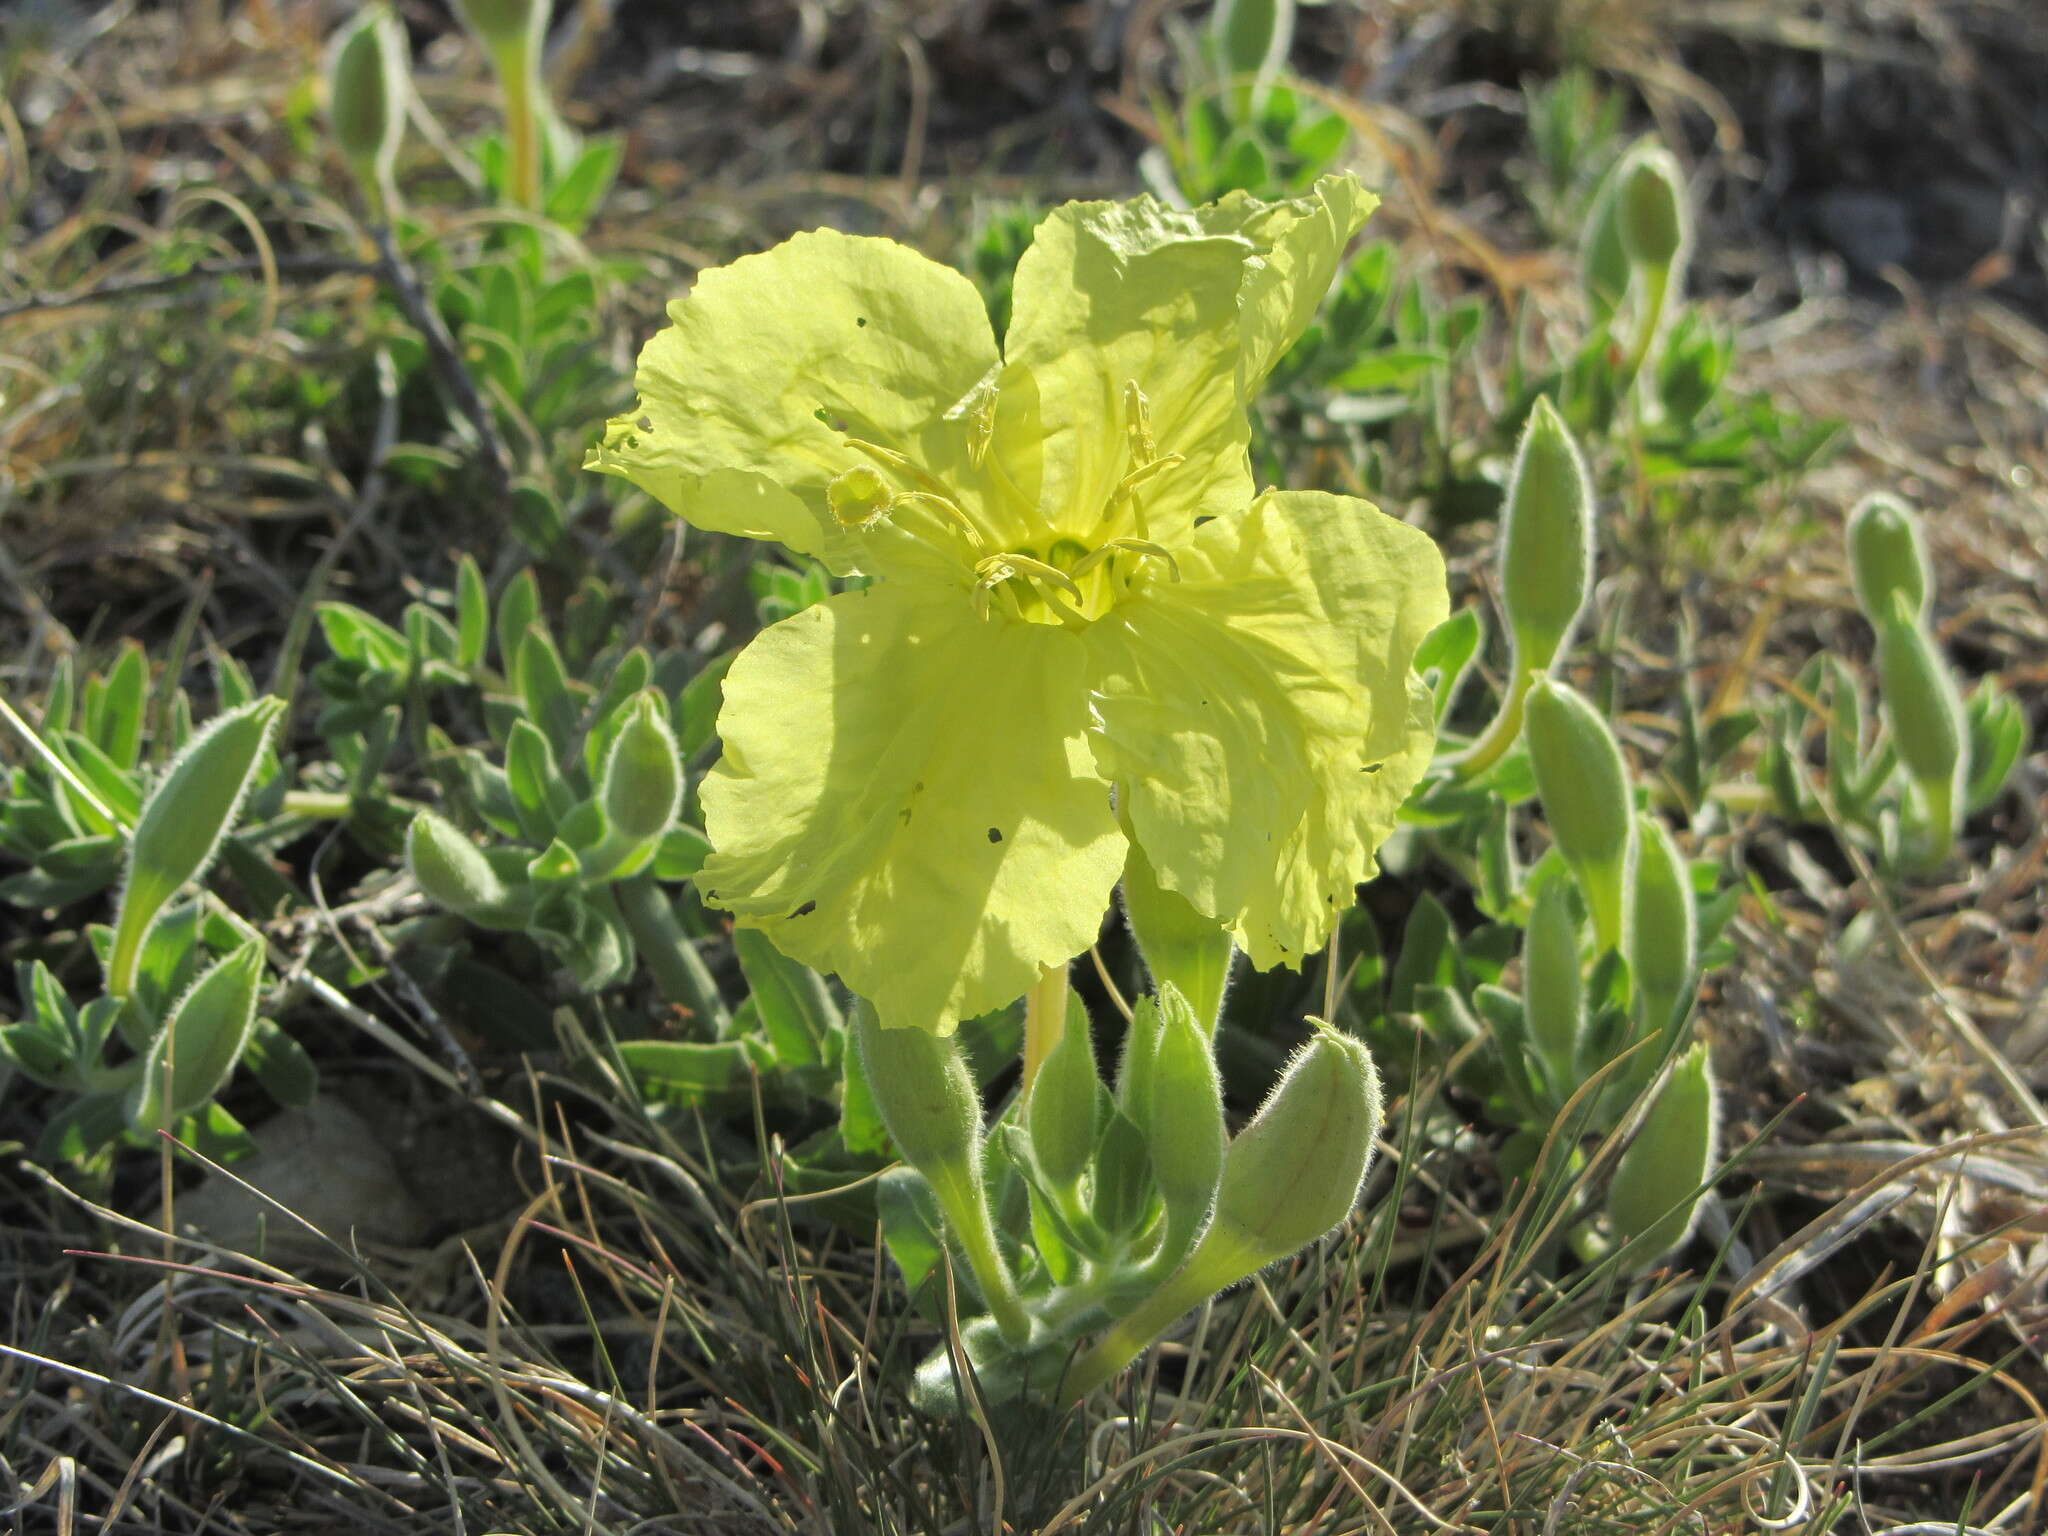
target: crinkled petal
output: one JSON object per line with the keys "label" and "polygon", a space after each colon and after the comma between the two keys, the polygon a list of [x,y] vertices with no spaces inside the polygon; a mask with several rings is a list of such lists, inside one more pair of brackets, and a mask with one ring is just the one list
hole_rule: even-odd
{"label": "crinkled petal", "polygon": [[1395,824],[1398,808],[1428,765],[1434,742],[1428,698],[1410,666],[1417,645],[1448,612],[1443,562],[1429,537],[1357,500],[1318,493],[1278,492],[1199,528],[1179,554],[1181,581],[1157,579],[1085,632],[1098,715],[1096,763],[1121,788],[1135,834],[1163,883],[1227,926],[1257,966],[1294,962],[1323,945]]}
{"label": "crinkled petal", "polygon": [[[1018,267],[995,422],[995,451],[1053,531],[1085,542],[1118,534],[1177,544],[1196,520],[1244,507],[1253,492],[1247,456],[1250,403],[1275,362],[1308,324],[1335,274],[1343,249],[1377,201],[1348,178],[1325,178],[1308,198],[1267,205],[1240,194],[1189,212],[1153,201],[1066,204],[1044,220]],[[1185,459],[1120,497],[1117,487],[1134,465],[1125,392],[1134,383],[1148,401],[1153,449]]]}
{"label": "crinkled petal", "polygon": [[1088,746],[1089,701],[1082,643],[1059,627],[977,617],[962,594],[912,583],[886,583],[832,598],[766,630],[741,654],[726,678],[719,727],[726,752],[701,788],[713,853],[698,877],[705,900],[764,930],[786,954],[840,977],[876,1006],[883,1022],[949,1032],[959,1020],[1007,1004],[1095,940],[1127,847]]}
{"label": "crinkled petal", "polygon": [[649,340],[638,361],[635,410],[614,419],[585,467],[627,478],[697,527],[782,542],[843,574],[963,562],[966,546],[927,514],[898,518],[864,533],[840,526],[826,504],[826,486],[836,474],[877,461],[845,443],[849,434],[904,455],[941,482],[968,464],[972,421],[956,409],[996,367],[998,357],[983,302],[967,278],[889,240],[818,230],[700,275],[691,293],[669,306],[670,325]]}

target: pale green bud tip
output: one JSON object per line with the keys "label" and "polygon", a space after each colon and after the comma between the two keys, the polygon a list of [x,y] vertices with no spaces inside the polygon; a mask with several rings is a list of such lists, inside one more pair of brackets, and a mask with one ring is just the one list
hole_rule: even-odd
{"label": "pale green bud tip", "polygon": [[423,893],[438,905],[461,916],[480,916],[498,907],[507,899],[508,891],[479,848],[455,826],[433,812],[422,812],[414,819],[407,833],[406,852],[408,866]]}
{"label": "pale green bud tip", "polygon": [[874,469],[862,466],[845,471],[833,479],[827,486],[828,505],[836,521],[848,528],[867,528],[887,515],[894,501],[893,494],[883,477]]}
{"label": "pale green bud tip", "polygon": [[1580,968],[1579,931],[1571,909],[1568,882],[1554,878],[1539,892],[1524,939],[1522,956],[1525,1011],[1531,1038],[1559,1079],[1555,1086],[1566,1093],[1576,1086],[1575,1060],[1584,1023],[1584,986]]}
{"label": "pale green bud tip", "polygon": [[1546,398],[1539,398],[1530,414],[1511,473],[1502,528],[1501,588],[1503,605],[1514,640],[1517,672],[1547,669],[1558,657],[1583,611],[1593,581],[1593,488],[1583,457],[1560,416]]}
{"label": "pale green bud tip", "polygon": [[1294,20],[1294,0],[1218,0],[1211,14],[1210,27],[1219,65],[1229,74],[1263,76],[1282,65],[1291,45]]}
{"label": "pale green bud tip", "polygon": [[544,33],[550,8],[546,0],[454,0],[455,9],[475,36],[493,50],[530,43]]}
{"label": "pale green bud tip", "polygon": [[1963,707],[1951,674],[1903,592],[1894,592],[1879,632],[1878,661],[1883,704],[1891,718],[1893,741],[1900,759],[1912,775],[1924,783],[1948,781],[1962,771],[1967,725]]}
{"label": "pale green bud tip", "polygon": [[1526,702],[1525,733],[1542,805],[1556,843],[1566,859],[1576,865],[1620,866],[1627,853],[1632,827],[1633,812],[1626,767],[1618,744],[1599,710],[1571,687],[1550,679],[1538,679]]}
{"label": "pale green bud tip", "polygon": [[1619,1160],[1608,1195],[1608,1212],[1618,1236],[1634,1241],[1637,1263],[1647,1264],[1681,1245],[1691,1232],[1699,1203],[1691,1194],[1706,1182],[1714,1163],[1718,1131],[1718,1116],[1713,1082],[1705,1046],[1696,1044],[1681,1056],[1638,1133]]}
{"label": "pale green bud tip", "polygon": [[1144,1121],[1156,1181],[1169,1206],[1204,1207],[1214,1198],[1224,1159],[1227,1138],[1219,1080],[1210,1039],[1179,991],[1168,982],[1160,987],[1161,1026],[1150,1079],[1150,1110]]}
{"label": "pale green bud tip", "polygon": [[603,801],[608,820],[620,834],[637,841],[658,837],[670,827],[680,806],[683,782],[679,753],[658,695],[649,692],[642,694],[612,746],[603,775]]}
{"label": "pale green bud tip", "polygon": [[1095,1146],[1099,1087],[1086,1013],[1078,998],[1071,996],[1061,1036],[1033,1079],[1026,1108],[1026,1122],[1034,1158],[1047,1179],[1059,1186],[1071,1186],[1085,1170]]}
{"label": "pale green bud tip", "polygon": [[1632,261],[1645,266],[1668,267],[1677,259],[1686,242],[1688,221],[1682,175],[1675,159],[1662,148],[1648,147],[1638,151],[1620,173],[1622,178],[1617,190],[1616,216],[1621,240]]}
{"label": "pale green bud tip", "polygon": [[977,1176],[982,1117],[979,1097],[955,1037],[939,1037],[916,1027],[884,1028],[869,1005],[858,1008],[857,1039],[875,1103],[885,1126],[905,1161],[934,1180]]}
{"label": "pale green bud tip", "polygon": [[1931,576],[1917,519],[1907,504],[1882,493],[1873,493],[1858,504],[1849,518],[1847,536],[1854,586],[1859,605],[1873,626],[1882,627],[1894,592],[1903,595],[1916,617],[1925,615],[1931,594]]}
{"label": "pale green bud tip", "polygon": [[406,90],[409,77],[407,41],[402,26],[387,7],[380,5],[367,8],[357,20],[337,34],[331,47],[327,75],[329,124],[337,145],[360,174],[384,175],[394,157],[404,128]]}
{"label": "pale green bud tip", "polygon": [[1696,914],[1689,869],[1672,836],[1661,819],[1645,814],[1638,816],[1637,858],[1632,875],[1631,969],[1640,985],[1655,997],[1675,999],[1693,985],[1696,962]]}
{"label": "pale green bud tip", "polygon": [[1261,1108],[1227,1148],[1212,1232],[1256,1267],[1291,1254],[1341,1223],[1355,1204],[1369,1166],[1381,1118],[1381,1087],[1369,1054],[1360,1042],[1321,1024],[1315,1037],[1296,1054]]}

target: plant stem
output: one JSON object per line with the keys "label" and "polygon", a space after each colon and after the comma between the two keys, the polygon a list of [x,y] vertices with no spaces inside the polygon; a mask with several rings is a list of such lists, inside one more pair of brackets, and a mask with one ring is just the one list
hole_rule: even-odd
{"label": "plant stem", "polygon": [[651,875],[643,875],[611,885],[620,913],[640,955],[665,999],[687,1008],[722,1037],[730,1031],[730,1017],[714,981],[695,948],[676,920],[670,900]]}
{"label": "plant stem", "polygon": [[504,101],[507,142],[509,187],[514,204],[529,211],[539,211],[541,198],[540,130],[537,106],[540,90],[537,51],[529,38],[493,51],[493,61],[499,75]]}
{"label": "plant stem", "polygon": [[1013,1347],[1022,1347],[1030,1337],[1032,1324],[998,1244],[983,1182],[975,1173],[955,1174],[952,1170],[923,1169],[939,1201],[947,1228],[968,1263],[991,1313],[1006,1339]]}
{"label": "plant stem", "polygon": [[1210,1266],[1198,1264],[1192,1259],[1077,1358],[1070,1367],[1062,1385],[1062,1397],[1069,1402],[1083,1398],[1112,1379],[1165,1330],[1221,1287],[1209,1283]]}
{"label": "plant stem", "polygon": [[1065,965],[1046,969],[1038,984],[1026,995],[1025,1037],[1023,1051],[1023,1091],[1028,1094],[1040,1067],[1061,1038],[1065,1027],[1068,990],[1068,971]]}
{"label": "plant stem", "polygon": [[1470,780],[1492,766],[1503,756],[1520,734],[1526,697],[1536,674],[1536,670],[1518,667],[1509,689],[1492,721],[1470,747],[1453,762],[1454,769],[1459,779]]}

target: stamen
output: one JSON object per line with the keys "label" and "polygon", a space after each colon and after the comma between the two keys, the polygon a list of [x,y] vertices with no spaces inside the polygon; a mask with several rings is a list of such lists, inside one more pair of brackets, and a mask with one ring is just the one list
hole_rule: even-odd
{"label": "stamen", "polygon": [[1160,474],[1185,462],[1185,454],[1170,453],[1140,463],[1125,475],[1111,495],[1110,501],[1112,505],[1129,495],[1135,489]]}
{"label": "stamen", "polygon": [[979,528],[961,505],[950,496],[930,491],[906,491],[896,497],[897,504],[912,503],[931,507],[945,514],[964,533],[973,549],[978,553],[986,547]]}
{"label": "stamen", "polygon": [[1075,567],[1073,573],[1077,578],[1113,556],[1113,552],[1121,550],[1144,555],[1163,560],[1169,568],[1171,579],[1177,582],[1182,579],[1177,559],[1170,550],[1150,540],[1126,537],[1112,539],[1082,559]]}
{"label": "stamen", "polygon": [[1131,463],[1142,465],[1154,460],[1156,453],[1152,435],[1148,400],[1135,379],[1127,379],[1122,390]]}
{"label": "stamen", "polygon": [[988,586],[995,586],[1018,575],[1024,575],[1053,585],[1067,592],[1078,602],[1086,602],[1081,589],[1067,573],[1034,557],[1007,552],[987,557],[977,565],[976,570]]}

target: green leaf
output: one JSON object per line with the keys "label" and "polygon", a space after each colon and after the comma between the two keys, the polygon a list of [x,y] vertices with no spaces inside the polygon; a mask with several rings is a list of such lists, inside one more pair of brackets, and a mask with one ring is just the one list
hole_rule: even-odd
{"label": "green leaf", "polygon": [[732,933],[736,956],[749,985],[763,1027],[782,1069],[824,1062],[831,1042],[844,1030],[844,1021],[824,979],[811,969],[786,957],[759,931],[740,927]]}
{"label": "green leaf", "polygon": [[619,1042],[616,1050],[640,1091],[651,1099],[686,1105],[696,1105],[713,1095],[738,1088],[746,1083],[754,1061],[753,1048],[748,1041],[692,1042],[642,1040]]}
{"label": "green leaf", "polygon": [[272,1020],[259,1018],[244,1054],[244,1062],[269,1095],[282,1107],[304,1107],[312,1102],[318,1092],[319,1070],[311,1054]]}
{"label": "green leaf", "polygon": [[95,730],[90,734],[116,768],[132,770],[138,761],[146,707],[148,677],[146,660],[141,645],[131,641],[124,645],[118,659],[106,676]]}
{"label": "green leaf", "polygon": [[481,569],[473,557],[464,554],[458,566],[457,589],[457,663],[466,671],[473,672],[484,663],[489,639],[490,607],[488,595]]}
{"label": "green leaf", "polygon": [[202,874],[233,826],[275,723],[285,709],[282,700],[264,698],[217,718],[172,763],[143,806],[130,845],[129,871],[118,914],[107,972],[109,992],[125,998],[132,990],[140,954],[148,932],[171,897]]}

